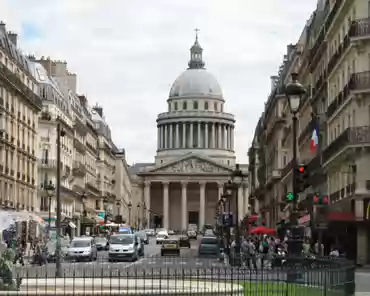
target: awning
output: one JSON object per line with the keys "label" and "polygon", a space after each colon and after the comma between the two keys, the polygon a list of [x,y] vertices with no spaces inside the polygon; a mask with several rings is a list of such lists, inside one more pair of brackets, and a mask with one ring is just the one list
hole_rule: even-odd
{"label": "awning", "polygon": [[77,226],[71,221],[69,221],[69,226],[72,228],[77,228]]}

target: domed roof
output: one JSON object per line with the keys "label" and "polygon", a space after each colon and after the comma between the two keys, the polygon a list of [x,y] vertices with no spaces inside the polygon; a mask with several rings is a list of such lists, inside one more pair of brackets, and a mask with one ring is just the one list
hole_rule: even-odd
{"label": "domed roof", "polygon": [[182,96],[194,96],[198,95],[202,96],[221,97],[222,99],[222,93],[221,86],[213,75],[209,72],[203,68],[201,69],[189,69],[185,71],[176,79],[171,88],[169,96],[171,97]]}

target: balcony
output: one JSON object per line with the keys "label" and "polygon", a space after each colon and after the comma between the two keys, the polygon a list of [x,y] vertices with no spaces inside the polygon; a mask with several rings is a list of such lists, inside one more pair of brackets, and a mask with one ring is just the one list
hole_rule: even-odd
{"label": "balcony", "polygon": [[42,111],[39,119],[42,121],[50,121],[52,120],[52,116],[50,112],[46,111],[43,111],[43,113]]}
{"label": "balcony", "polygon": [[57,165],[57,160],[55,159],[38,159],[38,167],[41,169],[55,169]]}
{"label": "balcony", "polygon": [[15,90],[31,103],[39,109],[41,109],[42,105],[42,103],[41,99],[26,86],[18,76],[18,75],[9,70],[5,65],[0,65],[0,76],[4,82],[10,84],[13,89]]}
{"label": "balcony", "polygon": [[327,71],[328,75],[335,69],[338,63],[338,62],[343,56],[346,51],[349,47],[350,43],[350,38],[348,33],[344,38],[343,42],[340,44],[336,50],[336,51],[331,57],[328,64]]}
{"label": "balcony", "polygon": [[72,174],[73,176],[82,178],[83,177],[86,175],[86,166],[80,162],[76,161],[75,161],[73,165]]}
{"label": "balcony", "polygon": [[46,143],[50,143],[50,137],[46,137],[40,136],[40,142]]}
{"label": "balcony", "polygon": [[370,126],[361,126],[357,127],[349,127],[323,151],[323,163],[327,163],[331,158],[340,152],[348,148],[353,147],[359,147],[370,146]]}
{"label": "balcony", "polygon": [[86,148],[84,144],[79,141],[79,140],[75,138],[74,141],[74,146],[76,149],[77,150],[83,154],[87,153],[86,152]]}
{"label": "balcony", "polygon": [[355,40],[362,40],[370,38],[370,18],[363,18],[365,19],[360,19],[353,21],[352,22],[349,34],[351,35],[349,36]]}
{"label": "balcony", "polygon": [[97,187],[95,182],[87,182],[86,184],[86,188],[90,190],[92,192],[98,195],[100,195],[100,191]]}

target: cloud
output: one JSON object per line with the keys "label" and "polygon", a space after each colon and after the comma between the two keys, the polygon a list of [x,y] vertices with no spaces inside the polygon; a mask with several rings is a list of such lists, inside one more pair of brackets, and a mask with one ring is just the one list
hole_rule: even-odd
{"label": "cloud", "polygon": [[296,42],[307,20],[315,7],[317,0],[261,0],[257,2],[241,0],[192,0],[184,1],[162,0],[108,0],[104,1],[96,0],[83,1],[69,0],[0,0],[0,18],[7,22],[7,28],[20,33],[20,46],[24,52],[68,61],[69,70],[78,74],[78,88],[80,92],[86,94],[91,103],[99,102],[103,106],[107,121],[111,124],[114,141],[127,151],[129,162],[152,161],[156,150],[156,115],[166,111],[166,100],[172,83],[187,66],[189,55],[188,50],[194,39],[194,28],[201,28],[200,41],[203,47],[207,67],[219,80],[224,90],[227,112],[235,113],[237,122],[236,146],[238,161],[247,162],[246,153],[253,136],[254,129],[270,89],[269,76],[276,74],[288,43]]}

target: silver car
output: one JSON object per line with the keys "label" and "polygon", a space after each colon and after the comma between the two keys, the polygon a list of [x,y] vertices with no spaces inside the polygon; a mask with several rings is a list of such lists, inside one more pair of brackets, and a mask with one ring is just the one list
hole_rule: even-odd
{"label": "silver car", "polygon": [[72,241],[68,250],[68,258],[80,261],[84,260],[95,261],[97,260],[97,250],[94,238],[90,237],[77,237],[72,240]]}

